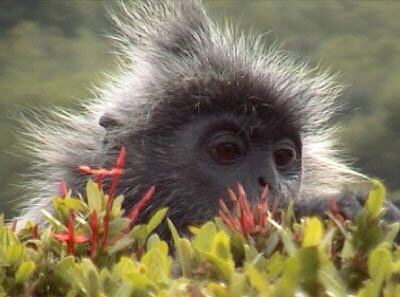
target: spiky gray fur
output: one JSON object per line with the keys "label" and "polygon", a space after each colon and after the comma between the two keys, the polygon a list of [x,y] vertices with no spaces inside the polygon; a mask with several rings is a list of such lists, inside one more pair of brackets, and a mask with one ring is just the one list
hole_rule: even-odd
{"label": "spiky gray fur", "polygon": [[[289,54],[277,48],[267,47],[263,44],[261,36],[244,36],[229,28],[221,28],[209,20],[200,2],[196,0],[149,0],[130,2],[120,2],[120,12],[114,14],[113,19],[119,31],[118,35],[113,37],[119,50],[120,71],[109,76],[107,83],[95,90],[96,96],[85,103],[84,112],[55,111],[48,117],[27,123],[29,139],[27,147],[35,160],[32,177],[28,187],[28,195],[36,198],[29,200],[20,221],[21,225],[28,220],[40,221],[40,209],[50,209],[51,197],[58,192],[58,183],[64,179],[72,187],[80,187],[85,179],[77,176],[76,168],[80,163],[94,166],[112,164],[116,154],[104,154],[103,141],[106,135],[105,129],[98,124],[104,113],[117,120],[119,124],[113,135],[117,138],[121,135],[147,130],[161,123],[153,123],[153,112],[159,112],[160,106],[170,106],[165,93],[186,82],[194,80],[209,81],[223,79],[237,69],[270,88],[279,103],[291,109],[298,119],[303,143],[303,177],[299,199],[307,199],[339,191],[342,187],[363,180],[364,176],[352,170],[341,157],[341,152],[336,150],[334,135],[336,130],[329,125],[337,106],[335,100],[342,90],[328,74],[308,69],[306,65],[298,62]],[[129,169],[135,174],[141,175],[140,150],[136,160]],[[198,105],[203,106],[202,98],[198,97]]]}

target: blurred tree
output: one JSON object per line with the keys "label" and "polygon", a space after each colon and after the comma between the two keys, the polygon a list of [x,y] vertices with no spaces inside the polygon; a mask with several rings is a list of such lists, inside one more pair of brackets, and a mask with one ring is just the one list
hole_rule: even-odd
{"label": "blurred tree", "polygon": [[104,16],[107,5],[107,1],[73,0],[66,1],[66,0],[57,1],[51,0],[2,0],[0,4],[0,33],[5,33],[11,28],[20,22],[30,20],[44,27],[48,26],[60,28],[64,35],[71,36],[75,35],[82,26],[97,32],[98,28],[103,28],[108,21]]}
{"label": "blurred tree", "polygon": [[[104,37],[105,25],[102,13],[95,16],[97,11],[102,11],[101,5],[92,1],[8,1],[0,3],[0,95],[0,133],[0,163],[1,167],[0,192],[1,209],[11,215],[19,195],[12,184],[19,184],[19,179],[15,172],[22,173],[27,171],[28,160],[20,157],[24,155],[18,147],[16,128],[20,125],[18,113],[24,105],[28,110],[35,106],[42,109],[50,104],[67,105],[71,106],[80,98],[86,98],[92,96],[89,89],[92,84],[100,81],[102,76],[100,71],[111,68],[113,64],[111,50]],[[15,18],[5,18],[7,9]],[[96,22],[89,21],[96,18],[99,25],[94,31]],[[84,23],[91,23],[92,28]]]}

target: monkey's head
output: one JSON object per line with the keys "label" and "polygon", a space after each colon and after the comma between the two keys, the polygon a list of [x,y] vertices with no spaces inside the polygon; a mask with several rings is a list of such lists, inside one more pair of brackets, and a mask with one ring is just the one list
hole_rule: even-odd
{"label": "monkey's head", "polygon": [[305,64],[299,63],[288,53],[279,49],[264,46],[260,36],[247,37],[211,23],[198,0],[142,0],[120,3],[120,12],[113,16],[119,32],[112,38],[119,44],[120,72],[112,74],[107,84],[98,89],[98,98],[86,104],[86,112],[82,114],[55,113],[55,121],[30,125],[32,140],[29,147],[37,159],[37,175],[32,183],[37,189],[38,195],[26,212],[24,219],[37,218],[41,207],[50,207],[50,197],[57,191],[48,185],[57,185],[60,180],[65,180],[70,187],[82,192],[86,179],[76,168],[80,164],[111,167],[122,144],[127,149],[127,160],[118,190],[126,195],[124,207],[130,208],[151,185],[156,185],[156,193],[148,207],[141,215],[145,218],[156,209],[163,206],[169,206],[169,215],[179,229],[183,230],[189,224],[200,223],[216,215],[219,198],[226,197],[225,190],[240,181],[253,203],[265,185],[271,188],[270,198],[284,205],[289,199],[306,199],[337,191],[345,184],[353,183],[360,175],[347,167],[338,156],[332,141],[333,135],[329,122],[335,110],[335,99],[340,89],[327,74],[308,70]]}
{"label": "monkey's head", "polygon": [[[263,81],[244,73],[239,73],[239,68],[232,73],[214,72],[210,69],[207,73],[210,77],[204,80],[197,77],[176,77],[171,81],[167,92],[161,95],[160,101],[149,113],[146,125],[140,130],[127,127],[118,127],[120,132],[115,133],[113,141],[109,133],[106,148],[114,150],[116,140],[127,149],[126,171],[121,179],[121,188],[126,190],[126,207],[130,207],[136,201],[129,198],[139,196],[137,191],[144,193],[143,186],[156,185],[156,194],[153,200],[153,208],[166,205],[170,208],[169,216],[180,225],[184,226],[190,223],[202,222],[217,214],[218,198],[225,197],[227,187],[234,187],[238,181],[243,185],[252,201],[258,197],[263,187],[270,186],[270,198],[277,199],[283,204],[288,198],[296,199],[300,189],[302,172],[302,155],[301,126],[294,112],[276,98],[267,81]],[[116,126],[110,126],[110,114],[101,118],[102,125],[110,131]]]}
{"label": "monkey's head", "polygon": [[225,197],[227,187],[234,187],[238,181],[243,185],[251,201],[258,197],[263,187],[268,186],[271,192],[269,198],[284,204],[290,199],[297,199],[301,188],[303,172],[303,141],[306,133],[322,128],[331,110],[327,110],[337,89],[327,80],[322,77],[312,77],[279,50],[265,49],[260,45],[260,38],[235,37],[231,32],[219,29],[209,21],[198,1],[149,1],[128,8],[123,5],[123,10],[130,12],[121,24],[121,18],[116,19],[120,29],[119,41],[125,57],[124,72],[104,97],[110,97],[101,102],[103,112],[100,117],[100,124],[105,129],[104,148],[106,156],[114,156],[122,144],[127,150],[127,161],[120,185],[126,196],[125,207],[130,208],[150,185],[156,185],[156,195],[144,216],[159,206],[169,206],[169,215],[178,227],[211,219],[216,214],[219,198]]}

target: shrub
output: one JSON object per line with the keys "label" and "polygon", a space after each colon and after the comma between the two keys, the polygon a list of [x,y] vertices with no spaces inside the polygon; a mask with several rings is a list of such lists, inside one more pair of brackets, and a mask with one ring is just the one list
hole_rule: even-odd
{"label": "shrub", "polygon": [[[221,200],[219,217],[202,225],[189,227],[193,235],[190,239],[181,237],[172,222],[168,220],[172,240],[170,244],[160,239],[154,230],[166,217],[167,209],[160,209],[144,224],[136,224],[137,217],[141,209],[150,201],[155,188],[151,188],[131,210],[125,212],[121,207],[123,196],[115,196],[115,186],[122,171],[124,155],[124,149],[112,170],[81,167],[82,171],[95,176],[96,182],[89,180],[86,187],[85,199],[71,196],[63,183],[59,195],[53,199],[54,210],[53,214],[43,211],[47,224],[41,227],[30,221],[17,235],[13,230],[15,224],[8,226],[1,220],[0,227],[0,296],[116,296],[120,297],[129,296],[305,296],[400,296],[400,249],[394,242],[400,227],[399,223],[389,225],[379,220],[383,212],[384,187],[376,180],[364,207],[352,222],[344,220],[336,209],[335,203],[331,200],[329,216],[325,219],[310,217],[296,220],[291,207],[279,212],[275,206],[268,206],[268,189],[263,191],[258,202],[253,206],[249,205],[243,188],[238,183],[236,191],[229,190],[228,195],[232,205],[231,209]],[[105,176],[113,177],[107,194],[101,187]]]}

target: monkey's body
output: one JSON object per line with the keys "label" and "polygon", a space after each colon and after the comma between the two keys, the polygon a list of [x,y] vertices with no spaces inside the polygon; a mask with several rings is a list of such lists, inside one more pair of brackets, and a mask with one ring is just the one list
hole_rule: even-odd
{"label": "monkey's body", "polygon": [[114,18],[120,33],[115,37],[121,53],[121,72],[113,75],[110,82],[98,90],[97,97],[87,104],[85,113],[53,113],[51,119],[29,124],[30,136],[29,149],[33,152],[36,162],[29,195],[35,190],[36,198],[30,202],[21,218],[21,225],[27,220],[41,221],[40,208],[50,209],[52,195],[57,194],[57,186],[63,179],[71,189],[82,192],[87,177],[78,172],[78,164],[111,167],[122,144],[127,150],[125,169],[118,190],[126,195],[125,207],[131,207],[150,185],[156,185],[156,193],[150,205],[142,214],[143,219],[160,206],[169,206],[169,215],[181,231],[187,224],[200,223],[213,217],[217,211],[217,198],[224,196],[225,189],[240,181],[249,194],[251,200],[257,197],[261,186],[270,185],[272,198],[284,202],[291,199],[303,205],[323,199],[347,186],[364,180],[364,176],[352,170],[343,162],[335,148],[333,130],[328,124],[336,108],[335,99],[341,90],[328,75],[306,70],[305,65],[296,63],[288,54],[277,49],[266,49],[261,43],[261,38],[239,36],[210,22],[198,1],[177,0],[149,1],[121,5],[122,15]]}

